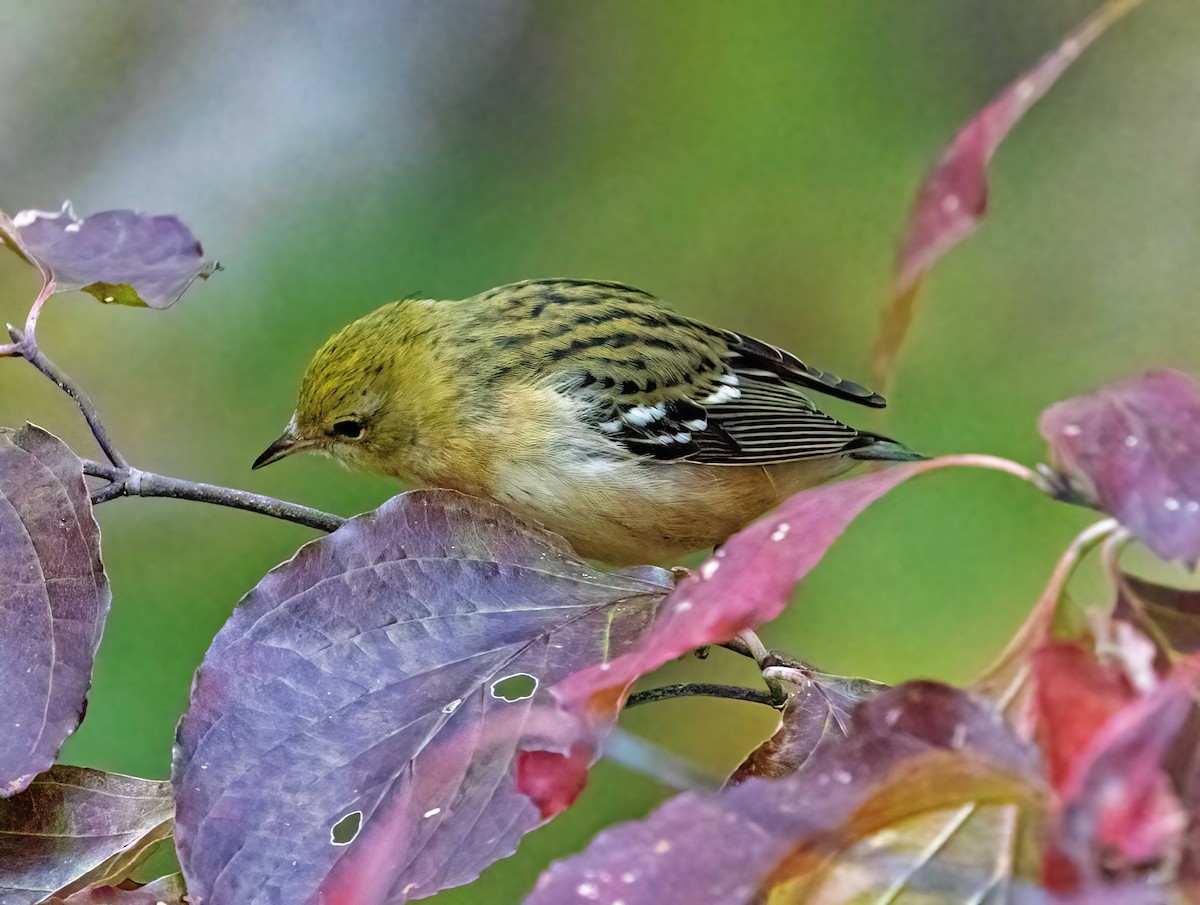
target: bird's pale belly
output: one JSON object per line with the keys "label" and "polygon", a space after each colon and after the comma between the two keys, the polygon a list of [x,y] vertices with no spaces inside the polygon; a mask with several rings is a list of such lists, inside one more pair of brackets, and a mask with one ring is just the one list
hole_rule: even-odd
{"label": "bird's pale belly", "polygon": [[[455,431],[455,443],[430,447],[409,458],[417,473],[390,472],[418,483],[494,499],[528,521],[563,536],[580,555],[615,565],[648,564],[673,565],[676,557],[694,550],[712,548],[795,492],[820,483],[856,465],[846,456],[831,456],[765,466],[726,466],[656,461],[635,454],[586,425],[574,401],[550,389],[535,388],[508,396],[509,410],[497,421]],[[554,426],[559,429],[497,434],[494,424]]]}
{"label": "bird's pale belly", "polygon": [[611,464],[594,475],[579,474],[577,469],[555,469],[545,462],[532,466],[500,467],[488,494],[526,519],[565,537],[580,555],[617,565],[652,563],[671,565],[671,559],[692,550],[712,548],[796,491],[821,482],[854,465],[849,459],[830,458],[771,466],[722,467],[682,463],[661,463],[631,460]]}

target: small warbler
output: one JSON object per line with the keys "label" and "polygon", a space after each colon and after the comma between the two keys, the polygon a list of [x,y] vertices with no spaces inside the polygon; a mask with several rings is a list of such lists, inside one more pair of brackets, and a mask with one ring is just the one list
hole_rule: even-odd
{"label": "small warbler", "polygon": [[859,460],[905,461],[922,458],[894,440],[853,429],[818,410],[805,392],[811,390],[872,407],[884,407],[884,399],[868,389],[807,365],[792,354],[749,337],[676,314],[643,291],[613,282],[555,279],[513,283],[461,301],[405,300],[389,304],[345,327],[326,342],[306,368],[295,413],[285,431],[252,465],[256,469],[303,450],[313,450],[417,484],[489,498],[565,537],[581,555],[615,564],[654,562],[688,550],[715,545],[788,496],[849,469]]}

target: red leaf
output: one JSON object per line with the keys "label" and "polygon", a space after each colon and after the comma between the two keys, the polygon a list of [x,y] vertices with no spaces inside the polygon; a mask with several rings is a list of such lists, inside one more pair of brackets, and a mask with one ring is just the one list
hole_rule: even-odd
{"label": "red leaf", "polygon": [[538,807],[543,819],[550,819],[571,805],[582,791],[586,783],[588,769],[592,761],[592,752],[588,747],[577,745],[567,755],[546,751],[522,751],[518,758],[516,783],[518,790],[529,797]]}
{"label": "red leaf", "polygon": [[1074,643],[1052,642],[1033,653],[1034,681],[1038,737],[1046,757],[1050,783],[1058,790],[1062,790],[1079,758],[1105,723],[1137,696],[1123,676],[1102,666],[1093,654]]}
{"label": "red leaf", "polygon": [[987,202],[987,167],[996,149],[1023,115],[1048,91],[1062,74],[1107,27],[1138,5],[1142,0],[1112,0],[1069,35],[1056,49],[1027,71],[975,116],[959,133],[940,156],[919,191],[900,251],[892,299],[884,313],[882,330],[874,353],[877,384],[886,386],[913,317],[920,280],[939,258],[970,234],[985,213]]}
{"label": "red leaf", "polygon": [[1048,844],[1045,881],[1052,888],[1067,891],[1108,883],[1115,877],[1147,876],[1178,860],[1188,819],[1174,791],[1168,772],[1169,762],[1187,718],[1195,712],[1194,696],[1200,673],[1200,659],[1192,658],[1180,664],[1158,687],[1115,711],[1075,753],[1058,786],[1060,800],[1056,825]]}

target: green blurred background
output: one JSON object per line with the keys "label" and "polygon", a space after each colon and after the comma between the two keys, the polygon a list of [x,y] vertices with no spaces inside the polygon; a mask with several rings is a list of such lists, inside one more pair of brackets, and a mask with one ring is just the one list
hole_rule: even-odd
{"label": "green blurred background", "polygon": [[[248,465],[286,422],[306,359],[332,330],[386,301],[409,293],[458,298],[520,277],[565,276],[621,279],[654,292],[682,311],[771,340],[847,377],[864,377],[898,237],[920,178],[937,151],[978,108],[1098,4],[1081,0],[857,0],[561,3],[514,0],[380,0],[343,4],[52,0],[0,4],[0,206],[10,212],[73,200],[80,215],[117,206],[179,214],[227,268],[169,312],[106,308],[79,294],[56,298],[40,324],[42,347],[93,393],[123,451],[142,468],[264,492],[346,514],[370,509],[396,491],[391,483],[302,457],[253,475]],[[865,411],[835,410],[930,453],[985,450],[1034,464],[1043,455],[1035,420],[1046,404],[1153,365],[1198,369],[1200,13],[1193,0],[1153,0],[1107,34],[1018,127],[994,165],[992,214],[978,234],[948,258],[930,283],[885,422]],[[1063,544],[1089,519],[1000,474],[937,473],[874,505],[811,577],[788,614],[763,632],[768,642],[829,669],[893,681],[923,675],[964,682],[996,653],[1030,606]],[[120,500],[99,510],[115,597],[85,724],[64,750],[65,761],[158,778],[167,776],[173,728],[206,645],[242,594],[313,532],[251,515],[174,501]],[[668,789],[605,763],[577,806],[470,887],[438,897],[439,902],[517,902],[549,860],[577,850],[600,825],[644,814]],[[727,770],[774,725],[771,712],[752,705],[690,699],[631,711],[624,725],[715,770]],[[94,449],[72,405],[30,367],[0,361],[0,425],[35,420],[90,454]],[[9,254],[0,258],[0,316],[19,322],[36,290],[34,273]],[[743,661],[719,651],[707,661],[678,662],[656,679],[754,682]]]}

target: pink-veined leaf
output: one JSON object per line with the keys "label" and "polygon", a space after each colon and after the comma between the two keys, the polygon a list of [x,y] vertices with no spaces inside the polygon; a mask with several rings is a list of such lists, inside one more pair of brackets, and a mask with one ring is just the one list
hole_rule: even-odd
{"label": "pink-veined leaf", "polygon": [[941,154],[919,190],[898,257],[896,278],[874,353],[875,382],[886,389],[915,313],[916,301],[923,275],[949,250],[969,235],[985,214],[988,193],[987,168],[996,149],[1024,114],[1051,88],[1061,75],[1107,27],[1138,5],[1142,0],[1111,0],[1070,34],[1059,46],[1021,76],[970,120]]}
{"label": "pink-veined leaf", "polygon": [[0,798],[22,791],[37,774],[51,767],[64,740],[76,729],[82,719],[94,660],[112,598],[100,555],[100,541],[79,459],[56,437],[30,424],[16,431],[0,429]]}
{"label": "pink-veined leaf", "polygon": [[630,686],[639,677],[692,650],[728,640],[744,630],[753,629],[779,615],[790,600],[797,584],[817,565],[831,545],[867,506],[912,476],[951,466],[989,466],[996,461],[984,456],[958,455],[894,466],[883,471],[808,490],[791,497],[767,515],[735,535],[679,585],[660,609],[653,626],[625,654],[569,677],[554,689],[564,707],[585,716],[591,709],[603,715],[610,713]]}
{"label": "pink-veined leaf", "polygon": [[1158,371],[1102,388],[1095,393],[1058,402],[1043,413],[1038,426],[1049,445],[1051,462],[1064,483],[1064,495],[1080,497],[1113,516],[1160,557],[1193,563],[1200,558],[1200,390],[1189,376],[1176,371]]}
{"label": "pink-veined leaf", "polygon": [[624,652],[645,629],[672,583],[670,572],[649,568],[603,573],[580,561],[559,538],[527,526],[498,505],[447,491],[420,491],[401,495],[301,549],[293,559],[274,570],[245,598],[214,641],[196,677],[189,708],[180,725],[173,774],[178,806],[177,846],[190,895],[208,904],[366,905],[403,902],[473,880],[487,865],[514,852],[520,837],[571,802],[597,752],[586,727],[558,707],[548,688],[569,674]]}
{"label": "pink-veined leaf", "polygon": [[207,279],[220,265],[205,259],[201,245],[188,228],[175,216],[150,216],[127,210],[106,211],[77,219],[68,201],[59,212],[23,211],[10,218],[0,215],[0,239],[40,269],[44,280],[53,281],[55,291],[79,289],[106,303],[165,309],[176,302],[196,279]]}
{"label": "pink-veined leaf", "polygon": [[153,846],[170,836],[173,810],[170,784],[60,764],[37,777],[20,795],[0,800],[0,901],[5,905],[35,905],[53,894],[64,898],[91,885],[114,885],[123,881]]}

